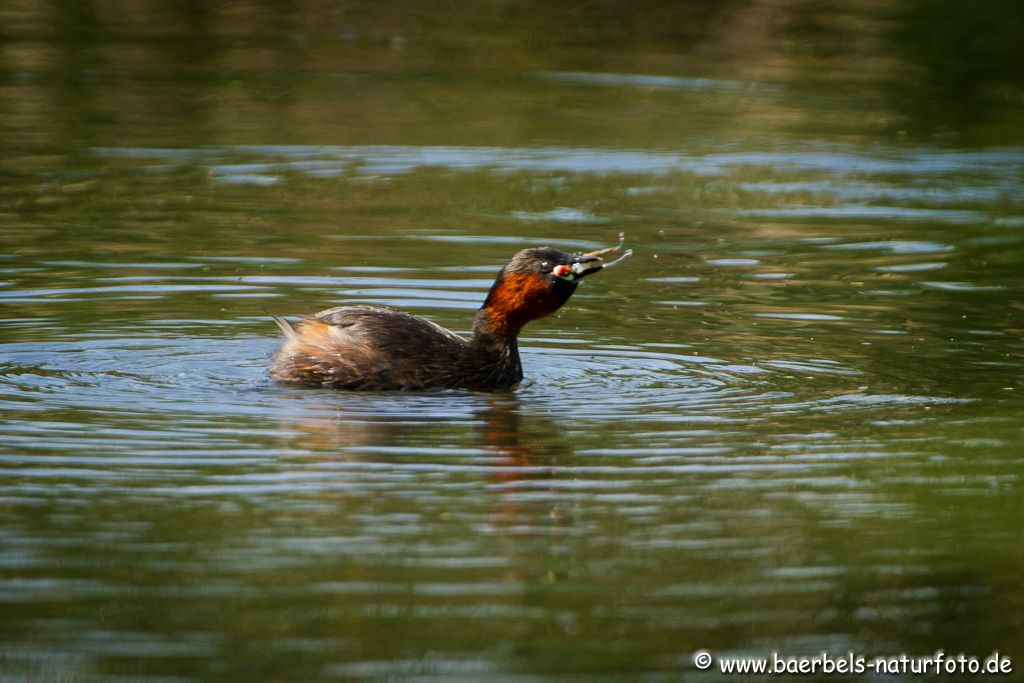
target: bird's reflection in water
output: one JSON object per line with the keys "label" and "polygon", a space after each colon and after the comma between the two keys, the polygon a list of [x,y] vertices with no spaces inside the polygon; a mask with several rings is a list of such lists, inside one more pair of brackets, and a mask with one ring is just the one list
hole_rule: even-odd
{"label": "bird's reflection in water", "polygon": [[483,476],[471,494],[477,503],[484,492],[494,509],[484,526],[518,535],[550,535],[549,525],[567,523],[570,509],[559,492],[566,491],[557,479],[574,457],[571,446],[556,421],[530,413],[515,395],[492,395],[451,392],[417,395],[399,394],[357,395],[301,389],[289,396],[301,399],[300,411],[291,411],[290,446],[307,454],[299,459],[314,468],[326,462],[364,463],[375,468],[391,463],[396,470],[407,466],[426,467],[453,477]]}
{"label": "bird's reflection in water", "polygon": [[489,524],[490,531],[501,540],[506,554],[516,557],[505,577],[506,581],[552,583],[566,578],[567,572],[561,566],[563,558],[571,553],[565,539],[571,536],[572,508],[566,489],[561,486],[559,474],[573,459],[572,450],[555,423],[549,419],[532,415],[524,417],[521,402],[513,398],[491,400],[479,413],[481,441],[494,456],[490,462],[495,466],[491,487],[497,491]]}

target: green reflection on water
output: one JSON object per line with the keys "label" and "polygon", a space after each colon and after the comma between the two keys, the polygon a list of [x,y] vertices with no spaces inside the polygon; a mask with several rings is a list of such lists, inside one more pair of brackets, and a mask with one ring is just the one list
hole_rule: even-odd
{"label": "green reflection on water", "polygon": [[[1017,5],[992,2],[959,22],[960,7],[925,1],[908,4],[824,2],[432,6],[404,2],[272,7],[256,3],[7,3],[0,10],[0,304],[0,434],[0,671],[32,680],[289,680],[408,677],[678,680],[698,647],[720,652],[1004,653],[1019,657],[1021,358],[1022,168]],[[515,394],[350,395],[273,386],[263,374],[276,334],[267,314],[296,315],[354,300],[398,305],[464,332],[496,269],[521,246],[544,243],[582,249],[613,243],[623,229],[637,255],[620,268],[589,279],[559,316],[530,326],[523,341],[527,381]]]}

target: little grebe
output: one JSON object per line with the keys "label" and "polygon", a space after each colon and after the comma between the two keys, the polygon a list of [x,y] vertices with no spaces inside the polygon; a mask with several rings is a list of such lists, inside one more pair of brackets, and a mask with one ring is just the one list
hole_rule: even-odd
{"label": "little grebe", "polygon": [[516,338],[524,324],[555,312],[568,300],[577,287],[579,279],[618,262],[631,254],[631,250],[612,263],[602,263],[600,256],[619,249],[615,247],[585,254],[570,254],[548,247],[522,250],[500,271],[476,317],[469,340],[421,317],[385,307],[361,305],[336,307],[304,318],[295,329],[281,318],[275,318],[287,338],[274,358],[270,372],[273,379],[352,390],[416,390],[438,388],[489,390],[509,389],[519,383],[523,376]]}

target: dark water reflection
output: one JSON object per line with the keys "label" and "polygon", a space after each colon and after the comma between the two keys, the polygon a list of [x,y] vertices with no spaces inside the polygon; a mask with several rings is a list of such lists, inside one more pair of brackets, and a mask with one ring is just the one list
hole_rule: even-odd
{"label": "dark water reflection", "polygon": [[[0,681],[138,681],[387,679],[464,680],[701,680],[690,659],[699,647],[718,653],[1004,653],[1021,658],[1021,399],[1024,167],[1012,30],[990,32],[991,47],[961,44],[995,22],[1019,22],[1016,4],[993,3],[969,22],[933,24],[953,6],[924,0],[907,5],[733,2],[562,7],[506,5],[446,12],[404,3],[323,5],[62,3],[49,7],[17,2],[0,8],[0,518]],[[277,342],[269,314],[296,315],[351,301],[398,305],[464,333],[496,270],[517,249],[538,243],[583,250],[611,244],[623,229],[637,255],[617,269],[588,280],[557,318],[530,325],[522,342],[527,379],[515,393],[350,394],[273,385],[265,370]],[[943,70],[960,49],[975,55],[962,71]],[[944,52],[911,28],[946,36]]]}

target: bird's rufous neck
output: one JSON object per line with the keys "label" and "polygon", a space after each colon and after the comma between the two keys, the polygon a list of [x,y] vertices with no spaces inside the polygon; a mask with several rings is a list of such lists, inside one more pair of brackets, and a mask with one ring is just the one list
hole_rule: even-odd
{"label": "bird's rufous neck", "polygon": [[541,277],[531,274],[502,272],[492,287],[484,304],[477,315],[474,326],[474,333],[481,333],[514,339],[527,322],[547,315],[558,309],[558,304],[551,301],[548,286]]}

